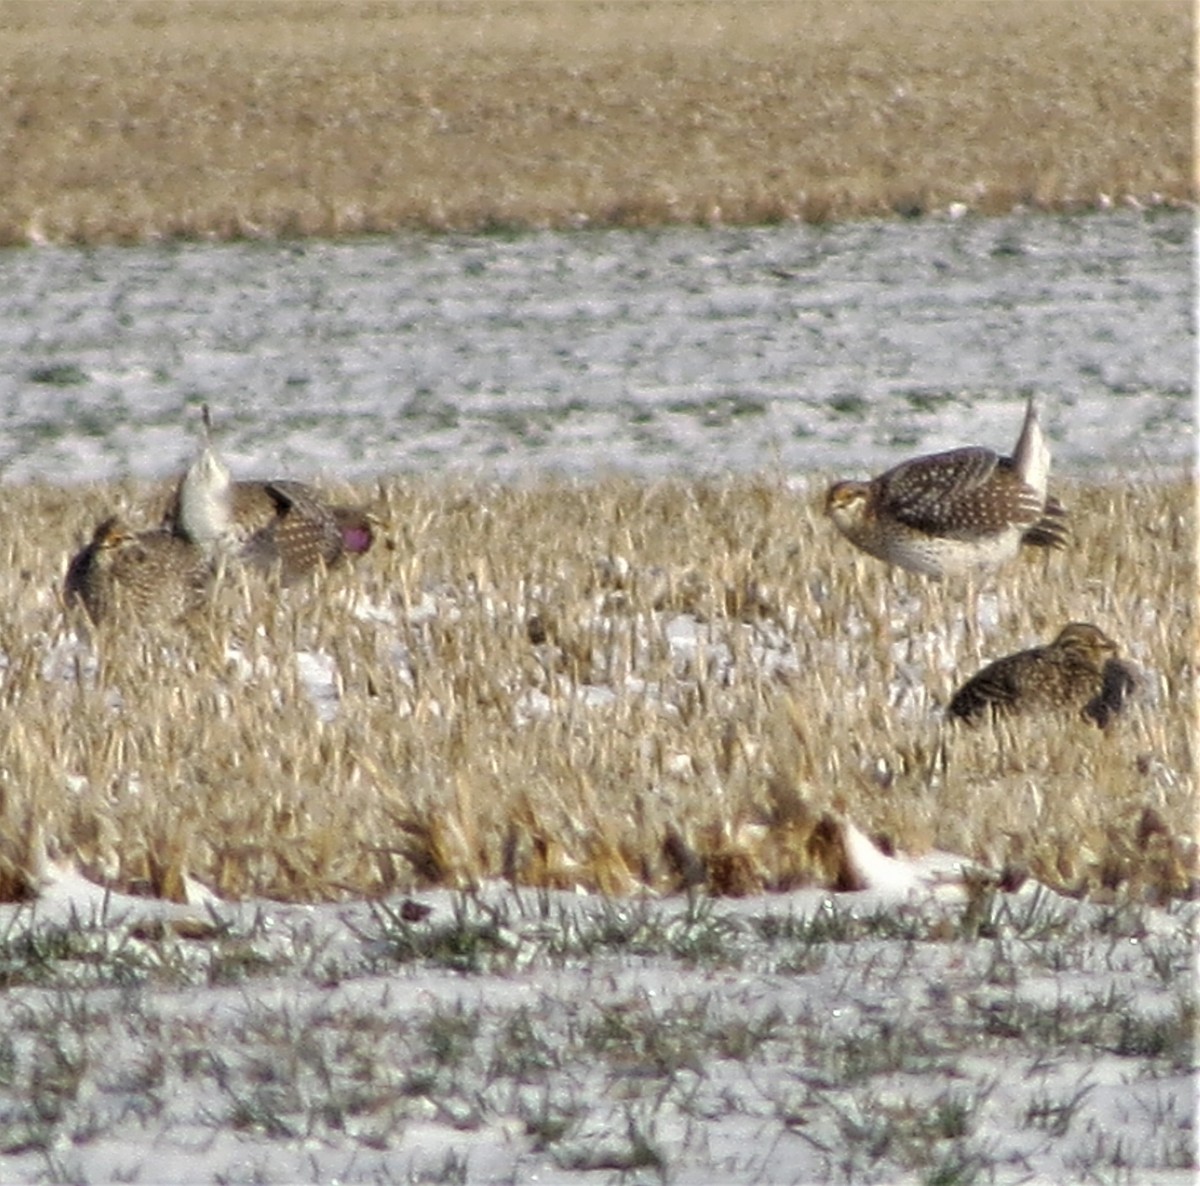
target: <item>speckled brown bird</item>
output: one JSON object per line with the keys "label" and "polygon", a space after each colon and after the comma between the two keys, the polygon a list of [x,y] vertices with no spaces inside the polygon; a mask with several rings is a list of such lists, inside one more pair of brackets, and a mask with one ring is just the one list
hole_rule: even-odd
{"label": "speckled brown bird", "polygon": [[126,615],[142,623],[175,621],[202,606],[210,594],[214,568],[201,549],[163,530],[135,532],[124,526],[117,517],[109,517],[97,526],[90,542],[71,559],[64,582],[64,599],[68,605],[81,604],[95,624]]}
{"label": "speckled brown bird", "polygon": [[1118,645],[1094,625],[1073,621],[1064,626],[1052,643],[1018,652],[988,664],[954,693],[947,710],[950,717],[973,723],[990,714],[1007,716],[1047,713],[1080,715],[1103,728],[1120,712],[1139,681],[1132,667],[1117,657]]}
{"label": "speckled brown bird", "polygon": [[1024,423],[1012,457],[1002,457],[986,447],[966,447],[908,460],[867,482],[840,481],[828,489],[824,510],[843,535],[864,551],[897,566],[937,578],[981,566],[998,564],[1016,555],[1022,544],[1062,548],[1069,537],[1066,514],[1060,503],[1047,495],[1050,455],[1032,398],[1028,403]]}
{"label": "speckled brown bird", "polygon": [[240,553],[243,560],[264,570],[273,570],[277,565],[282,582],[291,583],[321,568],[334,566],[347,555],[365,552],[372,545],[373,529],[369,516],[357,508],[327,505],[313,489],[299,482],[279,480],[267,482],[239,481],[232,485],[232,516],[237,532],[243,540]]}
{"label": "speckled brown bird", "polygon": [[328,505],[309,485],[289,480],[235,481],[213,448],[207,407],[204,411],[205,447],[185,473],[164,518],[164,528],[206,550],[221,561],[237,560],[263,570],[277,571],[283,584],[293,583],[318,570],[335,565],[346,556],[363,553],[371,547],[374,535],[372,517],[360,508]]}

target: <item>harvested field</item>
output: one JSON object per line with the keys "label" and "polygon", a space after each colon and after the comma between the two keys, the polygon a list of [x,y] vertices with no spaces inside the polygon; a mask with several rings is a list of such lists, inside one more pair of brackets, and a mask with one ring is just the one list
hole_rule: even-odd
{"label": "harvested field", "polygon": [[[816,494],[761,475],[710,481],[537,482],[518,488],[389,479],[354,492],[372,501],[386,538],[351,570],[332,573],[322,594],[231,579],[208,615],[180,633],[99,631],[94,639],[63,615],[57,591],[67,557],[106,506],[126,505],[153,522],[162,491],[130,485],[69,492],[41,485],[0,488],[4,520],[19,527],[6,541],[1,732],[6,895],[20,895],[47,857],[70,856],[89,876],[116,887],[179,897],[187,873],[224,896],[317,900],[508,878],[517,884],[624,892],[701,884],[724,895],[846,882],[843,855],[829,821],[847,817],[890,849],[946,849],[1074,893],[1159,899],[1189,892],[1194,882],[1194,488],[1190,482],[1063,487],[1078,530],[1070,553],[1020,558],[976,590],[908,578],[851,551],[817,512]],[[1093,620],[1122,644],[1143,675],[1135,707],[1105,733],[1079,720],[1030,721],[967,732],[944,727],[941,710],[955,686],[995,656],[1048,640],[1066,620]]]}
{"label": "harvested field", "polygon": [[160,237],[329,236],[410,228],[467,229],[825,220],[893,213],[911,215],[959,203],[985,214],[1025,207],[1074,210],[1129,199],[1148,205],[1193,200],[1192,121],[1194,42],[1191,6],[1181,2],[921,3],[331,3],[7,0],[0,8],[0,75],[6,119],[0,126],[0,243],[134,241]]}
{"label": "harvested field", "polygon": [[[706,1183],[1116,1181],[1182,1186],[1195,1180],[1196,619],[1192,223],[1171,207],[1193,202],[1193,9],[1184,3],[375,2],[0,0],[0,243],[88,246],[0,252],[0,968],[0,1175],[5,1181]],[[93,628],[60,602],[66,560],[109,511],[156,523],[196,403],[214,403],[233,470],[310,477],[378,515],[377,547],[307,588],[229,573],[210,606],[184,626]],[[971,438],[1003,448],[1026,395],[1042,397],[1074,543],[966,584],[909,578],[853,551],[819,512],[824,483]],[[1132,706],[1104,732],[1077,718],[949,727],[943,706],[978,667],[1084,618],[1113,635],[1139,674]],[[416,229],[489,233],[209,246],[205,240],[334,237]],[[951,217],[838,226],[761,226],[941,212]],[[696,224],[605,236],[513,231]]]}

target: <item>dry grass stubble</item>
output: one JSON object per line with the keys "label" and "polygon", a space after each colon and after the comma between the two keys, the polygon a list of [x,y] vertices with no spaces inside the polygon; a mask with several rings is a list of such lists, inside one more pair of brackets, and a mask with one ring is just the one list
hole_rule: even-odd
{"label": "dry grass stubble", "polygon": [[324,236],[397,230],[811,220],[945,209],[953,201],[985,213],[1032,205],[1052,209],[1094,207],[1102,198],[1179,202],[1196,196],[1191,134],[1194,48],[1191,6],[1178,0],[932,3],[718,0],[714,2],[363,3],[181,0],[7,0],[0,8],[0,243],[130,241],[162,237]]}
{"label": "dry grass stubble", "polygon": [[[319,899],[506,876],[524,884],[670,890],[695,882],[729,894],[837,881],[843,875],[834,820],[843,816],[897,849],[939,847],[1032,872],[1069,891],[1182,893],[1193,883],[1194,490],[1191,484],[1065,489],[1079,536],[1070,554],[1024,558],[982,586],[997,623],[986,635],[963,629],[961,589],[897,574],[853,553],[806,499],[765,476],[706,483],[613,481],[507,488],[387,481],[365,491],[389,526],[386,541],[354,567],[328,575],[325,596],[231,580],[204,619],[176,632],[111,634],[76,644],[56,598],[67,557],[106,507],[149,507],[161,492],[131,485],[80,492],[41,487],[0,488],[6,522],[17,526],[6,542],[0,726],[0,892],[20,895],[45,849],[116,885],[179,898],[188,872],[224,895]],[[954,685],[990,658],[1049,638],[1065,620],[1099,623],[1148,674],[1141,702],[1106,735],[1083,723],[1039,722],[943,733],[940,711]],[[298,671],[297,650],[323,657],[337,700],[315,700]]]}

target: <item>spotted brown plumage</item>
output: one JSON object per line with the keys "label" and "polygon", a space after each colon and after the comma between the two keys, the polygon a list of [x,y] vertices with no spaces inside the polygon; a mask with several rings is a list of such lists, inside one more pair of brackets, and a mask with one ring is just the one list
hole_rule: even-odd
{"label": "spotted brown plumage", "polygon": [[333,567],[347,556],[367,552],[373,542],[374,529],[370,515],[360,508],[327,504],[315,490],[305,484],[289,480],[259,481],[234,481],[230,487],[230,518],[220,540],[237,559],[265,571],[277,569],[284,584],[292,583],[323,568]]}
{"label": "spotted brown plumage", "polygon": [[204,553],[191,543],[163,530],[135,532],[124,526],[117,517],[107,518],[97,526],[90,542],[71,559],[64,582],[64,599],[68,605],[81,604],[95,624],[126,615],[141,622],[178,620],[203,605],[210,591],[214,569]]}
{"label": "spotted brown plumage", "polygon": [[973,723],[989,715],[1013,716],[1040,713],[1079,715],[1105,728],[1122,709],[1138,682],[1133,668],[1117,657],[1118,645],[1094,624],[1074,622],[1066,624],[1051,643],[1012,654],[988,664],[955,692],[947,708],[950,717]]}
{"label": "spotted brown plumage", "polygon": [[300,483],[282,480],[273,482],[236,482],[233,487],[233,520],[242,536],[241,557],[248,563],[265,570],[277,569],[284,583],[291,583],[310,573],[337,563],[345,552],[342,533],[332,509],[324,504],[312,490]]}
{"label": "spotted brown plumage", "polygon": [[864,551],[897,566],[937,578],[978,566],[998,564],[1014,556],[1022,545],[1063,547],[1069,537],[1065,511],[1057,500],[1047,495],[1050,454],[1038,421],[1034,401],[1029,401],[1022,430],[1012,457],[1003,457],[984,447],[966,447],[907,460],[868,482],[840,481],[829,488],[824,510],[844,536]]}
{"label": "spotted brown plumage", "polygon": [[292,480],[234,481],[212,446],[210,421],[204,408],[204,447],[182,478],[164,518],[165,529],[196,544],[221,561],[235,560],[263,570],[276,571],[285,585],[340,562],[346,556],[366,552],[374,541],[372,516],[357,507],[328,505],[313,488]]}

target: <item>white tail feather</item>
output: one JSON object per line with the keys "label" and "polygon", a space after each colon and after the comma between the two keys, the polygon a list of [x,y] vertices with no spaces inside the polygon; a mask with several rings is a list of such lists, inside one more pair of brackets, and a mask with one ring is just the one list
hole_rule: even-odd
{"label": "white tail feather", "polygon": [[1030,396],[1022,429],[1014,450],[1013,458],[1015,471],[1043,500],[1046,496],[1051,460],[1050,449],[1040,428],[1035,401]]}
{"label": "white tail feather", "polygon": [[209,412],[206,404],[202,410],[204,441],[202,450],[185,474],[179,490],[178,526],[193,543],[211,546],[226,539],[232,531],[232,480],[230,472],[215,452],[212,444]]}

